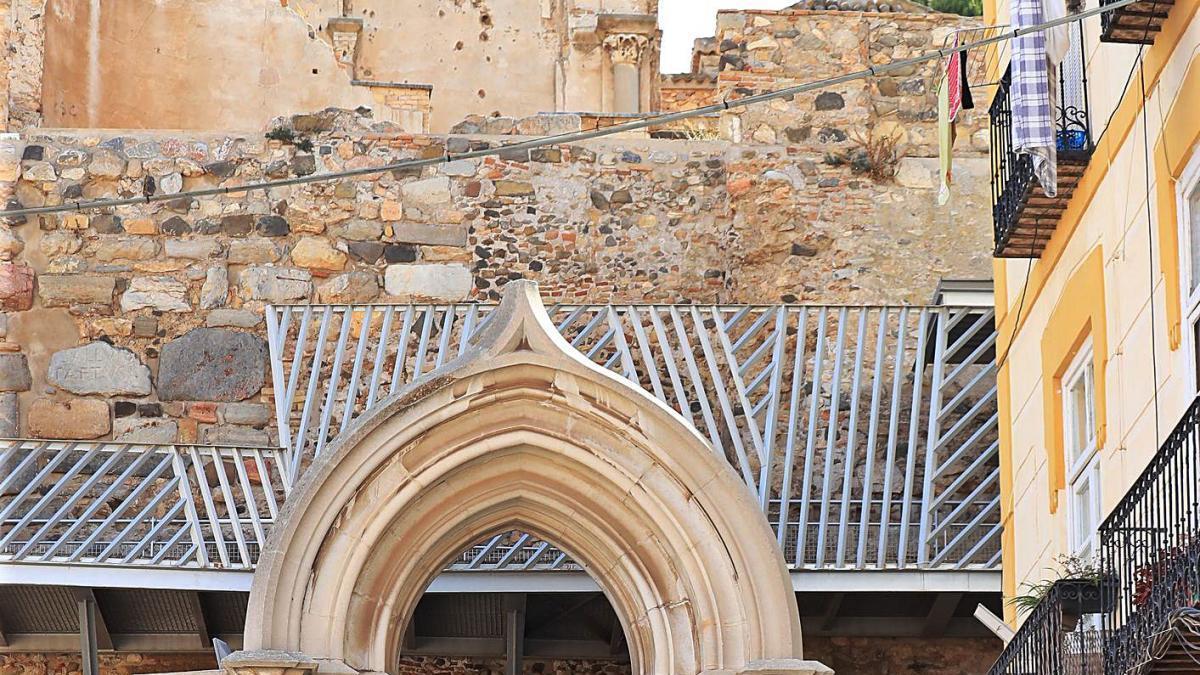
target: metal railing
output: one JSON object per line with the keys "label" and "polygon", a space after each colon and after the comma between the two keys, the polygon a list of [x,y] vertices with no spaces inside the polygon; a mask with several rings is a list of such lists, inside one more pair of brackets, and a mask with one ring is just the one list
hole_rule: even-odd
{"label": "metal railing", "polygon": [[[1013,140],[1013,117],[1010,67],[1003,75],[990,108],[990,137],[992,169],[992,198],[995,251],[996,255],[1012,254],[1013,238],[1019,235],[1023,248],[1025,239],[1029,242],[1028,257],[1034,257],[1039,253],[1038,242],[1048,237],[1057,222],[1057,209],[1040,209],[1028,203],[1036,185],[1031,155],[1016,152]],[[1069,25],[1072,47],[1057,71],[1057,99],[1054,105],[1056,148],[1060,167],[1073,164],[1086,164],[1094,149],[1095,141],[1090,120],[1086,65],[1080,23],[1073,23]],[[1026,208],[1037,210],[1036,224],[1032,231],[1018,231]]]}
{"label": "metal railing", "polygon": [[[634,382],[672,408],[704,435],[755,492],[790,565],[816,568],[995,567],[999,556],[998,440],[992,311],[977,307],[922,307],[608,305],[555,307],[547,310],[561,333],[582,354]],[[337,435],[408,383],[457,357],[487,320],[491,305],[327,306],[267,307],[267,322],[279,432],[294,476]]]}
{"label": "metal railing", "polygon": [[1059,582],[1051,587],[1048,593],[1032,611],[989,671],[989,675],[1102,675],[1104,635],[1088,617],[1094,616],[1102,604],[1102,593],[1098,587],[1074,582]]}
{"label": "metal railing", "polygon": [[252,569],[289,489],[280,450],[176,445],[149,445],[109,442],[0,441],[0,562],[102,564],[244,569]]}
{"label": "metal railing", "polygon": [[1159,633],[1165,629],[1172,613],[1183,607],[1200,607],[1200,401],[1199,397],[1193,403],[1157,453],[1101,527],[1100,536],[1103,567],[1114,576],[1114,611],[1107,617],[1109,637],[1105,647],[1107,671],[1111,675],[1135,672],[1150,657],[1151,647]]}
{"label": "metal railing", "polygon": [[[977,307],[744,306],[559,306],[548,311],[561,332],[583,355],[627,378],[671,407],[700,431],[752,488],[790,566],[807,569],[994,569],[999,558],[998,440],[992,311]],[[132,565],[211,569],[252,569],[295,479],[338,433],[406,384],[457,357],[490,315],[492,306],[272,306],[267,312],[275,400],[283,449],[20,440],[0,441],[0,562]],[[550,544],[519,533],[491,537],[463,556],[451,569],[563,569],[575,565]]]}

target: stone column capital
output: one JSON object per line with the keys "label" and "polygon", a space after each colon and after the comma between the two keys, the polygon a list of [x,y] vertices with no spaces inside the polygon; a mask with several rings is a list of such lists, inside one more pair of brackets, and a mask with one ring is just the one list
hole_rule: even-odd
{"label": "stone column capital", "polygon": [[643,35],[628,33],[617,33],[606,36],[602,44],[614,63],[623,63],[636,65],[649,44],[648,38]]}

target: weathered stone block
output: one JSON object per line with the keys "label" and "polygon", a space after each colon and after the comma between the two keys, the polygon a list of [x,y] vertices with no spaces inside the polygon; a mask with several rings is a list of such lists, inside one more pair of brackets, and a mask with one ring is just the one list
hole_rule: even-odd
{"label": "weathered stone block", "polygon": [[100,238],[95,244],[92,255],[97,259],[103,261],[128,260],[145,260],[154,258],[158,252],[158,245],[155,240],[141,237],[124,237],[110,236]]}
{"label": "weathered stone block", "polygon": [[[21,437],[20,430],[19,399],[15,392],[0,393],[0,438],[17,438]],[[0,475],[6,475],[16,466],[5,467],[0,463]]]}
{"label": "weathered stone block", "polygon": [[217,240],[209,238],[200,238],[196,239],[167,239],[164,244],[164,252],[167,257],[195,260],[203,260],[218,257],[222,251],[221,245]]}
{"label": "weathered stone block", "polygon": [[393,226],[393,234],[391,239],[397,242],[426,245],[466,246],[468,237],[468,225],[435,225],[412,223],[398,223]]}
{"label": "weathered stone block", "polygon": [[142,396],[151,394],[151,378],[149,368],[143,364],[133,352],[113,346],[105,342],[97,341],[80,347],[59,351],[52,355],[48,371],[48,381],[55,386],[75,394],[88,395],[98,394],[107,396],[130,395]]}
{"label": "weathered stone block", "polygon": [[200,297],[200,308],[205,309],[212,309],[224,306],[228,298],[229,283],[228,270],[223,266],[209,267],[206,273],[205,280],[201,288]]}
{"label": "weathered stone block", "polygon": [[27,391],[31,388],[32,382],[26,355],[17,353],[5,353],[0,355],[0,391],[8,392]]}
{"label": "weathered stone block", "polygon": [[311,272],[302,269],[259,266],[250,266],[241,273],[240,285],[245,299],[261,300],[269,302],[284,302],[305,299],[312,293]]}
{"label": "weathered stone block", "polygon": [[164,418],[125,417],[116,419],[113,423],[113,440],[133,443],[170,444],[177,441],[179,430],[179,426],[176,420]]}
{"label": "weathered stone block", "polygon": [[387,266],[385,276],[385,289],[388,294],[396,297],[454,301],[465,299],[470,291],[472,283],[471,273],[465,265],[445,264],[399,264]]}
{"label": "weathered stone block", "polygon": [[73,273],[71,274],[42,274],[39,279],[38,294],[44,306],[51,307],[62,307],[77,304],[112,304],[117,278],[98,274]]}
{"label": "weathered stone block", "polygon": [[451,184],[449,178],[444,176],[439,176],[406,184],[401,187],[402,196],[406,201],[418,206],[436,206],[449,204],[452,198],[451,191]]}
{"label": "weathered stone block", "polygon": [[380,288],[376,273],[366,270],[356,270],[335,276],[319,286],[318,291],[320,301],[333,304],[340,303],[364,303],[374,301],[380,295]]}
{"label": "weathered stone block", "polygon": [[247,333],[215,328],[198,328],[164,345],[160,358],[158,380],[159,397],[166,401],[184,400],[229,402],[244,400],[258,393],[265,383],[267,352],[265,340]]}
{"label": "weathered stone block", "polygon": [[505,180],[497,180],[495,183],[495,194],[498,196],[530,196],[534,194],[534,189],[531,183],[519,181]]}
{"label": "weathered stone block", "polygon": [[0,264],[0,310],[9,311],[22,311],[30,309],[33,303],[34,283],[35,274],[31,267],[22,263],[5,262]]}
{"label": "weathered stone block", "polygon": [[346,265],[347,255],[333,247],[328,240],[322,237],[305,237],[296,243],[291,252],[291,257],[293,264],[310,269],[336,271],[343,269]]}
{"label": "weathered stone block", "polygon": [[282,255],[282,251],[279,245],[269,239],[260,238],[234,239],[229,244],[228,260],[232,264],[258,264],[278,261]]}
{"label": "weathered stone block", "polygon": [[107,403],[100,400],[79,398],[62,401],[46,398],[37,398],[30,407],[28,415],[28,426],[30,435],[37,438],[81,440],[87,440],[99,438],[109,433],[111,426],[109,407]]}
{"label": "weathered stone block", "polygon": [[265,447],[270,445],[270,435],[265,431],[243,426],[229,426],[219,425],[204,428],[200,437],[200,442],[209,445],[223,445],[243,447]]}
{"label": "weathered stone block", "polygon": [[337,239],[356,241],[368,241],[377,240],[383,235],[383,226],[380,222],[368,220],[352,220],[329,226],[328,230],[329,235]]}
{"label": "weathered stone block", "polygon": [[211,327],[253,328],[260,325],[263,321],[262,315],[248,310],[234,309],[216,309],[208,313],[205,324]]}
{"label": "weathered stone block", "polygon": [[187,287],[184,283],[170,277],[135,277],[131,282],[129,288],[121,297],[121,311],[130,312],[147,308],[167,312],[186,312],[192,310],[187,298]]}
{"label": "weathered stone block", "polygon": [[233,402],[221,404],[218,408],[218,421],[224,424],[255,426],[263,426],[269,424],[273,419],[273,412],[267,405],[256,403],[246,403]]}

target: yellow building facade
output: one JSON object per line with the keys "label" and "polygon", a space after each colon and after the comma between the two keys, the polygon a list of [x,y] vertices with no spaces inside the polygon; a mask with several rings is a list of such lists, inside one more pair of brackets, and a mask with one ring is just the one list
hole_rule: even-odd
{"label": "yellow building facade", "polygon": [[[1200,130],[1200,1],[1180,0],[1172,6],[1142,2],[1117,11],[1160,14],[1131,45],[1111,42],[1125,16],[1091,17],[1070,32],[1082,60],[1089,147],[1075,178],[1062,157],[1063,111],[1059,109],[1060,195],[1048,200],[1036,185],[1016,196],[997,190],[996,306],[1005,598],[1028,595],[1031,585],[1065,576],[1064,566],[1112,563],[1101,551],[1100,532],[1105,521],[1124,500],[1192,404],[1197,391],[1197,355],[1200,344]],[[998,27],[1010,24],[1008,1],[986,2],[987,23]],[[1173,479],[1182,491],[1194,490],[1194,462]],[[1119,602],[1131,590],[1119,579],[1100,585]],[[993,150],[994,182],[1005,183],[1006,156]],[[1031,617],[1009,601],[1005,618],[1014,628]],[[993,76],[1005,72],[1007,47],[990,58]],[[1146,566],[1108,573],[1146,576]],[[1104,620],[1107,630],[1120,629],[1120,618]],[[993,103],[993,145],[1000,133]],[[1005,216],[1026,226],[1006,229]]]}

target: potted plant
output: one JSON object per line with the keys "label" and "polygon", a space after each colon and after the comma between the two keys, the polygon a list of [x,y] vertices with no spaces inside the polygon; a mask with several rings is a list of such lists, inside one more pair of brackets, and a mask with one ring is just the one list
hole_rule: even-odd
{"label": "potted plant", "polygon": [[1165,550],[1152,561],[1135,570],[1134,575],[1133,603],[1135,607],[1141,608],[1149,602],[1156,589],[1160,589],[1168,585],[1173,586],[1174,595],[1183,603],[1200,604],[1200,588],[1189,588],[1187,569],[1189,565],[1200,565],[1200,538],[1186,538],[1184,542]]}
{"label": "potted plant", "polygon": [[1112,575],[1104,573],[1094,560],[1064,555],[1056,558],[1059,566],[1049,569],[1053,576],[1042,581],[1023,583],[1024,593],[1009,600],[1020,612],[1025,613],[1032,611],[1053,589],[1057,593],[1064,615],[1078,617],[1087,614],[1106,613],[1112,610],[1115,603],[1118,582]]}

